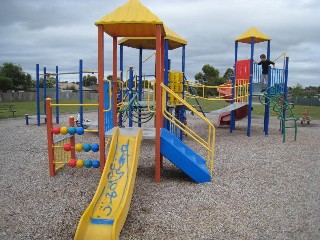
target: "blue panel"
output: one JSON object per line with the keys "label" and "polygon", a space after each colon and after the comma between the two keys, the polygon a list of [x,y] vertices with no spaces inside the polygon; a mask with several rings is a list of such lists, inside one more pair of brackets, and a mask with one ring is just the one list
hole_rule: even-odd
{"label": "blue panel", "polygon": [[207,182],[211,182],[211,177],[209,172],[206,166],[206,162],[201,156],[196,153],[166,129],[162,128],[160,134],[160,150],[161,154],[165,157],[180,169],[184,172],[197,183]]}
{"label": "blue panel", "polygon": [[100,224],[109,225],[113,225],[114,221],[113,219],[105,219],[91,218],[90,221],[92,224]]}
{"label": "blue panel", "polygon": [[40,89],[39,85],[40,79],[40,75],[39,64],[36,64],[36,91],[37,89],[36,96],[36,101],[37,99],[36,103],[38,104],[36,104],[37,114],[37,125],[40,126]]}
{"label": "blue panel", "polygon": [[104,93],[107,93],[105,94],[104,95],[104,109],[108,109],[110,106],[111,104],[111,110],[107,112],[104,112],[105,123],[105,131],[107,131],[114,127],[113,124],[113,119],[112,102],[112,98],[110,103],[109,88],[113,87],[111,86],[109,86],[109,82],[104,81]]}

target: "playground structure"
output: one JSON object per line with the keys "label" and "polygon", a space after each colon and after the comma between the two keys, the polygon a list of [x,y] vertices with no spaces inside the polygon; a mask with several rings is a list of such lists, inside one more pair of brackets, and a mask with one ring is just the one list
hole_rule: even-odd
{"label": "playground structure", "polygon": [[[37,124],[39,127],[41,123],[41,119],[44,119],[44,122],[46,122],[46,114],[47,110],[45,100],[47,97],[47,77],[54,76],[55,78],[55,103],[59,105],[59,75],[79,75],[79,103],[83,105],[83,73],[88,73],[93,74],[97,72],[93,70],[83,70],[83,61],[81,58],[79,61],[79,70],[75,72],[59,72],[59,68],[57,65],[55,68],[55,72],[53,73],[48,72],[46,67],[43,68],[43,73],[40,73],[40,65],[36,63],[36,115],[28,115],[27,113],[25,117],[26,121],[26,125],[29,125],[29,119],[37,119]],[[83,126],[84,119],[83,118],[83,106],[79,106],[79,118],[80,126]],[[59,106],[56,106],[55,113],[56,121],[55,119],[56,124],[59,124]],[[40,76],[43,76],[43,97],[41,98],[40,91]],[[41,114],[41,99],[44,101],[43,107],[43,114]],[[86,123],[87,125],[90,123]]]}
{"label": "playground structure", "polygon": [[[165,38],[167,34],[162,21],[137,0],[130,0],[129,2],[96,22],[98,29],[98,90],[99,96],[98,103],[89,105],[98,107],[99,141],[99,163],[102,176],[96,194],[88,208],[81,218],[76,234],[75,239],[103,239],[109,235],[113,239],[119,239],[119,235],[128,211],[132,195],[141,139],[146,137],[144,128],[135,128],[130,126],[119,129],[115,126],[120,125],[121,114],[133,115],[135,110],[139,117],[137,123],[139,125],[143,124],[140,110],[142,105],[139,93],[142,84],[134,86],[133,69],[129,70],[130,80],[127,89],[118,87],[117,62],[117,37],[135,37],[152,38],[153,47],[156,51],[155,63],[156,67],[155,82],[151,84],[155,98],[152,105],[150,99],[147,104],[148,108],[155,117],[155,127],[149,132],[155,140],[155,174],[156,182],[160,181],[161,168],[164,155],[191,178],[198,183],[211,181],[213,170],[215,131],[214,126],[183,99],[183,73],[169,73],[169,68],[163,66],[170,63],[167,59],[170,42],[178,42],[177,38],[171,39]],[[74,128],[70,123],[70,127],[60,128],[60,134],[68,132],[59,146],[55,146],[52,137],[56,128],[52,123],[52,108],[73,105],[81,107],[88,105],[83,103],[75,104],[66,104],[52,103],[48,98],[46,103],[47,111],[47,122],[48,150],[53,159],[51,163],[51,176],[55,175],[57,170],[66,165],[81,167],[84,163],[76,161],[70,150],[65,153],[66,149],[72,150],[77,147],[73,142],[74,135],[70,134],[68,130]],[[183,106],[193,111],[196,116],[208,126],[207,137],[199,136],[189,127],[179,120],[183,113]],[[104,78],[104,32],[113,37],[113,76],[111,82]],[[183,132],[205,149],[206,157],[199,155],[163,126],[170,126],[169,130],[174,127],[179,133]],[[107,141],[106,137],[109,131],[113,131],[111,144],[107,158],[106,155]],[[65,156],[68,160],[62,161],[58,160],[59,154],[53,150],[64,151]],[[130,14],[137,9],[141,14],[137,19]],[[122,101],[126,90],[128,98],[126,102]],[[128,125],[133,125],[134,121],[132,115]],[[169,79],[170,74],[170,88],[164,79]],[[179,46],[187,44],[179,42]],[[130,161],[128,156],[134,156]],[[138,77],[142,79],[142,73]],[[119,72],[123,73],[123,69]],[[162,69],[166,69],[165,73]]]}
{"label": "playground structure", "polygon": [[[253,104],[253,97],[257,97],[260,103],[264,105],[264,125],[263,132],[268,135],[270,113],[270,109],[274,111],[281,123],[281,131],[283,135],[283,142],[285,142],[287,128],[294,128],[295,140],[297,136],[297,121],[293,109],[294,105],[287,102],[288,65],[289,59],[285,53],[281,55],[276,60],[284,55],[284,63],[282,69],[269,67],[268,81],[266,89],[262,89],[260,81],[261,67],[254,63],[254,44],[267,41],[267,59],[270,59],[270,38],[256,28],[252,28],[239,36],[235,41],[235,75],[232,82],[228,82],[220,86],[205,86],[188,82],[189,86],[195,88],[202,88],[204,93],[205,88],[216,88],[219,96],[212,98],[205,98],[203,94],[202,98],[213,101],[222,100],[232,103],[230,105],[222,109],[217,110],[212,112],[219,114],[217,125],[230,125],[230,132],[234,131],[236,126],[235,122],[248,116],[247,133],[248,138],[251,134],[251,127]],[[250,59],[238,60],[238,47],[239,43],[251,44],[251,55]],[[198,98],[200,97],[189,93],[186,97]]]}
{"label": "playground structure", "polygon": [[[206,117],[185,101],[185,88],[202,87],[185,81],[185,44],[177,35],[170,32],[159,18],[137,0],[129,0],[127,3],[108,14],[96,22],[98,29],[98,76],[99,96],[98,103],[89,105],[98,107],[99,141],[99,163],[94,164],[100,167],[102,174],[98,188],[90,204],[82,216],[75,235],[75,239],[118,239],[129,209],[133,191],[139,155],[140,146],[143,138],[155,139],[155,181],[160,182],[163,157],[165,157],[184,172],[197,183],[210,182],[213,172],[214,157],[215,127]],[[257,95],[265,106],[265,118],[264,131],[268,135],[269,108],[273,103],[273,109],[277,112],[282,123],[282,130],[285,138],[286,120],[286,110],[293,114],[291,106],[285,102],[286,96],[288,60],[286,62],[286,68],[275,72],[270,70],[267,90],[263,93],[255,93],[253,89],[254,83],[258,82],[258,67],[253,64],[253,44],[267,38],[250,34],[236,40],[235,69],[236,75],[232,82],[219,86],[215,86],[219,94],[214,100],[229,101],[231,107],[222,109],[220,113],[230,112],[228,118],[221,116],[220,122],[229,122],[231,133],[235,128],[235,120],[248,116],[248,136],[250,136],[252,103],[252,95]],[[56,171],[66,165],[81,167],[87,163],[77,161],[73,151],[76,147],[74,136],[77,132],[74,128],[74,119],[70,117],[70,128],[55,128],[52,123],[52,108],[71,104],[52,103],[48,98],[46,102],[47,114],[47,131],[50,161],[50,176],[55,175]],[[143,48],[156,50],[155,56],[155,81],[149,81],[148,101],[142,102],[142,52]],[[139,48],[139,75],[135,74],[133,68],[129,68],[127,80],[123,80],[123,45]],[[104,79],[104,37],[105,33],[113,38],[113,70],[112,81]],[[184,123],[185,109],[189,110],[203,123],[208,127],[207,137],[200,136]],[[182,46],[182,72],[171,71],[168,56],[170,43],[176,46]],[[239,41],[247,42],[249,37],[251,45],[251,60],[237,61],[237,45]],[[186,134],[205,150],[206,156],[201,156],[181,141],[182,133]],[[155,127],[146,132],[143,126],[144,120],[148,121],[155,115]],[[118,81],[118,68],[117,64],[118,50],[118,37],[126,37],[120,41],[120,81]],[[61,140],[53,143],[53,134],[59,133],[67,135]],[[107,136],[112,137],[107,157],[106,152],[108,145]],[[124,128],[117,128],[123,125],[125,117],[130,124]],[[69,161],[59,161],[56,157],[60,155]],[[78,130],[81,134],[86,131],[81,126]],[[82,107],[89,104],[80,103],[76,106]],[[149,98],[152,89],[154,100]],[[268,53],[271,44],[268,39]],[[238,110],[242,111],[240,116],[236,114]],[[138,123],[138,127],[133,127],[134,123]],[[139,17],[132,13],[139,12]],[[93,166],[93,161],[86,164]],[[200,97],[189,94],[189,97]],[[60,153],[63,149],[65,153]]]}

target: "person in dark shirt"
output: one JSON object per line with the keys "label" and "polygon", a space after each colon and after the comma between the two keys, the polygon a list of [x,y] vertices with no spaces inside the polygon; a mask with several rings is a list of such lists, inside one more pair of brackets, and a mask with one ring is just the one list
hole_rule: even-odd
{"label": "person in dark shirt", "polygon": [[268,79],[268,69],[269,65],[273,65],[273,67],[275,67],[275,63],[267,59],[265,54],[261,54],[260,57],[261,61],[259,62],[253,61],[258,65],[262,65],[262,72],[260,80],[261,88],[262,86],[262,91],[265,91],[267,85]]}

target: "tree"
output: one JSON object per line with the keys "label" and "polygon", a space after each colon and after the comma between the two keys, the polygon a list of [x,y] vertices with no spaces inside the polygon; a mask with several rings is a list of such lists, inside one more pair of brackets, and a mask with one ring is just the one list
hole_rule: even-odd
{"label": "tree", "polygon": [[[56,84],[56,79],[53,77],[47,77],[46,80],[46,87],[49,88],[54,88]],[[40,78],[39,81],[39,88],[44,88],[44,78]],[[32,84],[31,86],[34,88],[36,87],[36,80],[31,80]]]}
{"label": "tree", "polygon": [[5,77],[7,76],[0,75],[0,91],[4,92],[8,92],[6,91],[13,89],[13,86],[11,78]]}
{"label": "tree", "polygon": [[232,81],[232,79],[234,76],[234,70],[232,68],[228,68],[224,74],[223,77],[227,82]]}
{"label": "tree", "polygon": [[[207,86],[218,86],[226,82],[226,79],[219,76],[219,70],[215,68],[212,65],[208,64],[207,64],[202,67],[202,72],[200,72],[195,75],[195,79],[201,83]],[[217,93],[217,90],[214,88],[205,88],[205,97],[218,94]],[[199,87],[197,91],[199,95],[202,95],[202,89],[200,88]]]}
{"label": "tree", "polygon": [[28,90],[33,86],[33,82],[32,78],[30,74],[26,74],[25,76],[25,80],[23,85],[22,86],[24,91],[27,91]]}
{"label": "tree", "polygon": [[298,83],[295,87],[292,87],[292,93],[294,97],[302,97],[304,94],[303,88],[301,84]]}
{"label": "tree", "polygon": [[23,71],[20,65],[15,64],[6,62],[7,63],[3,63],[1,67],[0,65],[0,74],[12,80],[13,89],[15,90],[22,89],[26,90],[30,88],[32,85],[31,75],[24,72]]}
{"label": "tree", "polygon": [[97,80],[96,76],[93,76],[89,74],[88,75],[83,77],[83,86],[87,86],[85,87],[91,86],[97,84]]}

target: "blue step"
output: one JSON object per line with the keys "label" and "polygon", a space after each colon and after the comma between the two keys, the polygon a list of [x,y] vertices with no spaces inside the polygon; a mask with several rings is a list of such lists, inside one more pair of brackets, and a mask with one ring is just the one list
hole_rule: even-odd
{"label": "blue step", "polygon": [[176,166],[184,172],[197,183],[211,182],[211,177],[206,165],[206,161],[202,157],[196,153],[185,144],[166,129],[162,128],[160,134],[160,144],[161,144],[160,148],[161,154],[174,164]]}

